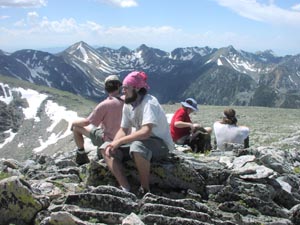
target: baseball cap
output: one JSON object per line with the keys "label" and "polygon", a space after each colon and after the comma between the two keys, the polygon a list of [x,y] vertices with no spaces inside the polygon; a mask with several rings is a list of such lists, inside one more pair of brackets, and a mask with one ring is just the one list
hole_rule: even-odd
{"label": "baseball cap", "polygon": [[110,75],[105,78],[105,82],[103,83],[106,83],[110,81],[117,81],[121,82],[118,76],[116,75]]}

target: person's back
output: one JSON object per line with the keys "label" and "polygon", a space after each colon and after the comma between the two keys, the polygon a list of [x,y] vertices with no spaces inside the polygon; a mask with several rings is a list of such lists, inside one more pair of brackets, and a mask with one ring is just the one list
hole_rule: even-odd
{"label": "person's back", "polygon": [[238,126],[237,124],[237,120],[235,116],[235,111],[232,109],[225,109],[224,112],[224,116],[222,121],[218,121],[214,123],[214,131],[217,144],[217,149],[222,150],[224,150],[225,146],[225,143],[230,143],[243,144],[245,148],[249,146],[246,145],[248,145],[247,141],[249,137],[249,128],[245,126]]}
{"label": "person's back", "polygon": [[125,102],[121,99],[113,96],[108,96],[105,100],[98,104],[93,111],[88,117],[87,119],[90,123],[91,124],[102,129],[103,131],[103,140],[106,141],[112,141],[120,126],[122,115],[122,110],[124,103]]}
{"label": "person's back", "polygon": [[[75,160],[78,165],[81,165],[89,162],[89,157],[88,159],[87,153],[84,148],[84,136],[89,137],[94,145],[100,148],[105,148],[108,142],[113,140],[120,126],[122,114],[122,110],[124,102],[120,97],[120,88],[122,84],[119,79],[117,75],[109,75],[105,80],[105,90],[109,96],[104,100],[98,104],[87,118],[78,118],[72,122],[72,129],[74,137],[75,142],[77,146],[76,156]],[[97,153],[99,157],[101,155]]]}
{"label": "person's back", "polygon": [[225,149],[224,148],[224,143],[231,143],[244,144],[244,140],[248,137],[249,133],[249,128],[244,126],[239,126],[227,124],[223,124],[219,122],[215,122],[214,125],[214,130],[217,143],[217,148],[221,150]]}

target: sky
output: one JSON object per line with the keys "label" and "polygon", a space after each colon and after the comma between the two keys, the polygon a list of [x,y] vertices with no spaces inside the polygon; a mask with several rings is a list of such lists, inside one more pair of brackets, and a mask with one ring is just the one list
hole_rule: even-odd
{"label": "sky", "polygon": [[115,49],[124,46],[132,50],[136,49],[142,44],[169,52],[180,47],[204,47],[219,48],[231,45],[236,49],[251,52],[270,50],[279,56],[300,54],[300,0],[0,0],[0,49],[6,52],[12,52],[23,49],[29,49],[54,51],[58,49],[62,50],[82,40],[93,47],[109,47]]}

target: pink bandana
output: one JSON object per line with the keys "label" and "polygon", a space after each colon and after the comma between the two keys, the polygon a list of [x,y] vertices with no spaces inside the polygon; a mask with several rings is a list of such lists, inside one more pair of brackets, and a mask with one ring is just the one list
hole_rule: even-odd
{"label": "pink bandana", "polygon": [[144,88],[149,89],[149,87],[147,83],[146,84],[147,78],[147,76],[145,72],[137,71],[133,71],[126,76],[123,81],[123,86],[130,86],[136,88]]}

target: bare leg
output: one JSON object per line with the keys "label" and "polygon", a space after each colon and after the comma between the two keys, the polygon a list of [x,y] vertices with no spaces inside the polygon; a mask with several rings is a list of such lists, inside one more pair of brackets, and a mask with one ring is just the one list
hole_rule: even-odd
{"label": "bare leg", "polygon": [[128,190],[130,190],[130,186],[126,177],[124,173],[124,170],[122,164],[118,159],[105,155],[105,150],[103,149],[101,149],[101,153],[108,167],[113,174],[117,180],[119,184],[119,185]]}
{"label": "bare leg", "polygon": [[73,129],[73,133],[75,142],[79,150],[80,149],[84,149],[84,140],[83,135],[87,137],[89,137],[90,129],[86,127],[74,126]]}
{"label": "bare leg", "polygon": [[137,153],[133,153],[134,160],[139,174],[141,185],[144,190],[149,191],[150,189],[149,185],[150,175],[150,162],[145,159],[140,155],[142,154]]}

